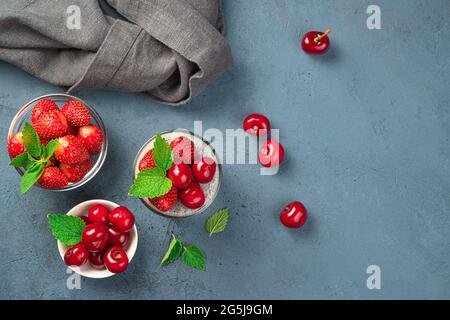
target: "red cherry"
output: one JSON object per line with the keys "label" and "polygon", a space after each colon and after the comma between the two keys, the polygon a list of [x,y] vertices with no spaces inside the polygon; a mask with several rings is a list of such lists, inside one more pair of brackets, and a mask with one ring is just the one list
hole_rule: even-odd
{"label": "red cherry", "polygon": [[292,228],[298,228],[304,225],[307,219],[307,210],[301,202],[295,201],[296,202],[289,203],[280,214],[280,219],[283,224],[287,227]]}
{"label": "red cherry", "polygon": [[301,43],[303,49],[306,53],[315,55],[319,55],[323,54],[327,52],[330,46],[330,41],[328,35],[332,30],[328,29],[324,32],[316,31],[307,32],[303,37]]}
{"label": "red cherry", "polygon": [[104,253],[102,252],[91,252],[89,255],[89,262],[91,266],[95,269],[102,269],[106,266],[105,265],[103,261],[103,257]]}
{"label": "red cherry", "polygon": [[89,210],[88,215],[89,220],[93,222],[97,222],[105,224],[109,221],[108,220],[109,210],[104,206],[100,204],[97,204],[92,206]]}
{"label": "red cherry", "polygon": [[192,171],[196,181],[200,183],[207,183],[211,182],[214,177],[217,165],[215,161],[212,159],[207,157],[203,157],[199,160],[195,162],[192,168]]}
{"label": "red cherry", "polygon": [[69,266],[80,266],[86,263],[88,259],[89,255],[89,252],[85,249],[81,243],[75,245],[67,250],[65,253],[64,258],[65,263]]}
{"label": "red cherry", "polygon": [[175,164],[169,169],[167,177],[171,180],[173,184],[176,188],[181,189],[186,188],[192,181],[192,172],[190,168],[187,164],[181,163],[177,164]]}
{"label": "red cherry", "polygon": [[135,222],[135,218],[133,214],[125,207],[121,206],[116,208],[109,213],[109,222],[118,228],[121,232],[126,232],[130,231],[133,227]]}
{"label": "red cherry", "polygon": [[81,219],[85,222],[86,226],[90,224],[91,222],[87,216],[80,216]]}
{"label": "red cherry", "polygon": [[113,246],[118,246],[125,247],[129,240],[129,233],[120,231],[118,228],[112,225],[108,225],[110,226],[107,226],[108,234],[108,245]]}
{"label": "red cherry", "polygon": [[129,261],[126,253],[122,248],[122,247],[117,246],[113,246],[106,250],[106,251],[103,257],[103,260],[107,269],[111,272],[114,273],[118,273],[123,272],[127,269]]}
{"label": "red cherry", "polygon": [[253,113],[255,114],[251,114],[244,119],[243,126],[244,130],[249,134],[255,136],[259,136],[266,135],[270,129],[270,122],[268,118],[261,114]]}
{"label": "red cherry", "polygon": [[84,230],[82,234],[82,244],[88,251],[93,252],[97,252],[102,251],[105,247],[107,243],[108,239],[108,232],[105,226],[106,225],[96,222],[88,225]]}
{"label": "red cherry", "polygon": [[276,166],[282,163],[284,159],[284,149],[282,145],[278,142],[274,140],[268,139],[261,147],[259,153],[259,160],[261,164],[265,167],[269,167]]}
{"label": "red cherry", "polygon": [[178,190],[178,197],[184,206],[185,206],[191,209],[195,209],[199,208],[203,206],[205,202],[205,196],[203,191],[200,185],[196,182],[192,182],[187,188]]}

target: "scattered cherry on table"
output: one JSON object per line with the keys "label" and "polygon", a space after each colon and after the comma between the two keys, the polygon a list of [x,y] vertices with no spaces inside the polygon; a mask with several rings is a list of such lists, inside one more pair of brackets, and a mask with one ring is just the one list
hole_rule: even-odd
{"label": "scattered cherry on table", "polygon": [[300,201],[295,201],[288,204],[283,210],[280,215],[280,219],[283,224],[287,227],[292,228],[297,228],[301,227],[306,223],[307,217],[307,211],[305,207]]}
{"label": "scattered cherry on table", "polygon": [[267,134],[270,129],[270,123],[269,119],[265,116],[261,114],[255,113],[248,115],[244,120],[243,124],[243,128],[245,132],[253,136],[263,136]]}
{"label": "scattered cherry on table", "polygon": [[284,160],[284,156],[285,152],[282,144],[272,139],[268,139],[261,147],[259,153],[258,158],[262,166],[267,167],[272,167],[280,165]]}
{"label": "scattered cherry on table", "polygon": [[328,36],[332,30],[328,29],[324,32],[318,31],[311,31],[306,33],[303,37],[301,41],[302,48],[306,53],[314,55],[318,55],[325,54],[328,50],[330,46],[330,41]]}

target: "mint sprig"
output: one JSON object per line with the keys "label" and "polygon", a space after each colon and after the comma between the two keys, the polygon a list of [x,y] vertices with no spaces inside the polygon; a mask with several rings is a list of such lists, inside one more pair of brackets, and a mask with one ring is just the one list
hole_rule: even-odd
{"label": "mint sprig", "polygon": [[21,179],[21,192],[25,193],[39,180],[43,173],[45,167],[51,164],[50,158],[52,157],[58,144],[58,140],[50,140],[46,146],[41,143],[38,135],[34,128],[29,123],[25,123],[22,132],[22,139],[26,151],[12,159],[9,165],[19,168],[21,167],[26,169],[26,170]]}
{"label": "mint sprig", "polygon": [[153,152],[153,158],[157,167],[155,168],[149,168],[139,172],[130,189],[128,195],[143,198],[153,198],[160,197],[168,193],[172,187],[172,182],[166,175],[167,170],[169,170],[173,163],[173,154],[169,144],[166,140],[162,138],[160,134],[158,133],[155,140]]}
{"label": "mint sprig", "polygon": [[52,233],[57,240],[66,245],[72,246],[81,242],[82,234],[83,231],[86,226],[85,222],[79,217],[75,216],[56,214],[48,214],[47,217],[49,225],[51,229]]}
{"label": "mint sprig", "polygon": [[182,257],[183,261],[189,266],[196,269],[205,270],[205,258],[204,254],[197,246],[193,245],[189,245],[188,247],[184,247],[184,249]]}
{"label": "mint sprig", "polygon": [[213,234],[223,232],[225,229],[227,225],[229,217],[229,210],[228,208],[224,208],[220,210],[211,215],[207,220],[205,224],[205,228],[209,235],[210,236]]}
{"label": "mint sprig", "polygon": [[28,123],[25,123],[25,124],[22,130],[22,137],[23,143],[28,153],[33,157],[38,157],[42,155],[41,150],[42,152],[40,140],[38,135],[34,128]]}
{"label": "mint sprig", "polygon": [[173,163],[173,155],[172,150],[170,146],[165,139],[163,139],[159,133],[156,136],[154,144],[153,157],[156,165],[160,168],[165,170],[169,170]]}
{"label": "mint sprig", "polygon": [[172,234],[172,239],[170,243],[169,247],[165,255],[161,261],[159,266],[164,266],[176,260],[180,255],[182,251],[183,245],[182,247],[182,242],[175,237],[176,236]]}
{"label": "mint sprig", "polygon": [[141,198],[153,198],[162,196],[166,194],[170,190],[172,186],[172,181],[165,176],[165,171],[159,168],[150,168],[146,169],[139,173],[129,191],[129,195],[134,196]]}
{"label": "mint sprig", "polygon": [[165,255],[161,261],[159,266],[165,266],[177,260],[181,256],[184,263],[189,266],[196,269],[205,270],[206,264],[206,259],[204,254],[200,248],[193,244],[187,246],[183,246],[182,241],[176,238],[176,236],[172,233],[172,239],[170,243],[169,247]]}

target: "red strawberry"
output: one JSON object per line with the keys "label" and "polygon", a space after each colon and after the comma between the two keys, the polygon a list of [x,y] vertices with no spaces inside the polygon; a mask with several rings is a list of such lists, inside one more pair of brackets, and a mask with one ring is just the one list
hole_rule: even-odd
{"label": "red strawberry", "polygon": [[166,212],[170,210],[176,202],[177,200],[177,188],[174,186],[172,186],[168,193],[160,197],[149,199],[150,203],[152,203],[155,207],[164,212]]}
{"label": "red strawberry", "polygon": [[184,136],[180,136],[172,141],[170,144],[170,146],[172,149],[175,163],[179,163],[192,164],[194,160],[194,145],[192,141],[188,138]]}
{"label": "red strawberry", "polygon": [[83,144],[91,155],[94,155],[99,153],[102,147],[104,137],[102,131],[97,127],[93,125],[88,125],[80,128],[78,133],[78,137],[79,141]]}
{"label": "red strawberry", "polygon": [[32,111],[32,115],[31,120],[33,125],[35,124],[40,116],[50,111],[58,111],[59,109],[55,102],[53,100],[49,99],[43,99],[45,100],[40,100],[35,106]]}
{"label": "red strawberry", "polygon": [[22,132],[17,132],[8,142],[8,152],[11,158],[13,158],[21,154],[27,150],[24,146],[22,138]]}
{"label": "red strawberry", "polygon": [[66,177],[69,182],[75,183],[81,181],[87,173],[91,170],[93,166],[93,162],[90,160],[88,160],[84,162],[79,164],[71,164],[73,165],[65,164],[60,164],[59,168],[61,171]]}
{"label": "red strawberry", "polygon": [[54,167],[50,166],[45,168],[41,177],[38,182],[43,188],[52,189],[57,189],[62,188],[68,185],[68,181],[65,175],[56,167]]}
{"label": "red strawberry", "polygon": [[81,102],[77,101],[70,101],[63,106],[61,110],[66,118],[69,125],[75,127],[79,127],[90,124],[90,114],[88,110]]}
{"label": "red strawberry", "polygon": [[63,136],[67,132],[68,126],[67,122],[64,116],[61,111],[48,111],[48,112],[41,114],[38,118],[33,125],[36,131],[41,139],[48,139],[48,140],[56,138]]}
{"label": "red strawberry", "polygon": [[68,135],[58,139],[59,143],[55,150],[54,154],[56,159],[62,163],[67,164],[76,164],[84,162],[89,159],[89,154],[87,150],[76,137],[71,135]]}
{"label": "red strawberry", "polygon": [[154,163],[153,154],[153,149],[149,151],[148,151],[140,161],[139,164],[139,171],[141,171],[145,169],[157,167],[155,161]]}

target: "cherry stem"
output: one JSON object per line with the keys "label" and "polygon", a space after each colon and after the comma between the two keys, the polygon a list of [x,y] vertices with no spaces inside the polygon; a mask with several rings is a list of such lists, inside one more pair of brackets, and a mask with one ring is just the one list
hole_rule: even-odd
{"label": "cherry stem", "polygon": [[319,35],[318,35],[314,38],[314,42],[317,43],[321,40],[326,36],[327,36],[331,33],[331,29],[326,29],[325,32]]}

